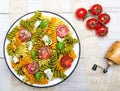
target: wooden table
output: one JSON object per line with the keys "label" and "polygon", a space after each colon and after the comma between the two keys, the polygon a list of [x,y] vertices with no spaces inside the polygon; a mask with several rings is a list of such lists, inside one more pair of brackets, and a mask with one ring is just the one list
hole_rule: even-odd
{"label": "wooden table", "polygon": [[[104,67],[106,66],[106,61],[104,58],[104,56],[106,52],[112,43],[117,40],[120,40],[120,4],[119,6],[120,1],[118,0],[0,0],[0,91],[24,91],[22,90],[29,91],[114,91],[120,91],[120,78],[119,80],[120,74],[120,66],[112,66],[107,74],[103,74],[101,69],[97,69],[97,71],[92,71],[91,68],[94,63],[96,63],[101,66]],[[77,32],[80,38],[81,46],[81,58],[79,63],[74,73],[67,80],[60,84],[54,87],[48,88],[34,88],[23,84],[14,77],[11,74],[6,65],[5,62],[3,55],[3,42],[6,34],[11,24],[18,18],[26,13],[33,11],[37,11],[35,10],[45,10],[57,13],[61,15],[69,21],[73,25]],[[85,22],[76,19],[74,15],[75,10],[80,7],[85,7],[83,8],[89,9],[92,4],[97,3],[103,5],[103,12],[105,12],[109,13],[111,17],[111,21],[108,25],[109,29],[109,33],[107,37],[101,38],[97,37],[94,32],[88,30],[85,26]]]}

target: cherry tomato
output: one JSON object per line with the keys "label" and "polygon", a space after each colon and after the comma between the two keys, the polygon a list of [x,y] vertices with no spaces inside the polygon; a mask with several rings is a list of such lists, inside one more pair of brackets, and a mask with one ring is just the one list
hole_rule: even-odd
{"label": "cherry tomato", "polygon": [[98,26],[98,22],[95,18],[91,18],[87,20],[86,25],[88,29],[93,30],[97,28]]}
{"label": "cherry tomato", "polygon": [[111,19],[109,15],[106,13],[102,13],[104,14],[100,14],[98,17],[98,18],[101,22],[105,24],[109,23],[110,19]]}
{"label": "cherry tomato", "polygon": [[22,29],[19,33],[19,36],[18,37],[22,42],[29,41],[31,37],[31,33],[27,30],[26,29]]}
{"label": "cherry tomato", "polygon": [[98,27],[101,26],[102,26],[104,25],[100,22],[98,22]]}
{"label": "cherry tomato", "polygon": [[68,55],[64,55],[61,59],[60,61],[60,65],[64,68],[70,68],[71,66],[72,61],[73,63],[73,58]]}
{"label": "cherry tomato", "polygon": [[84,19],[87,14],[87,10],[83,8],[78,8],[75,13],[75,14],[78,19]]}
{"label": "cherry tomato", "polygon": [[103,9],[101,5],[100,4],[96,4],[92,6],[90,10],[91,14],[95,15],[99,15],[102,11]]}
{"label": "cherry tomato", "polygon": [[69,34],[69,30],[67,26],[65,25],[60,25],[59,27],[58,25],[57,32],[56,30],[57,36],[58,36],[62,38],[63,38],[67,35]]}
{"label": "cherry tomato", "polygon": [[46,59],[50,57],[50,50],[46,47],[41,47],[38,51],[38,57],[41,59]]}
{"label": "cherry tomato", "polygon": [[108,28],[107,28],[104,26],[99,26],[96,30],[96,34],[101,37],[103,37],[107,35],[108,33]]}
{"label": "cherry tomato", "polygon": [[34,73],[38,72],[39,68],[38,63],[34,62],[32,63],[30,63],[27,67],[28,72],[31,74],[36,74]]}

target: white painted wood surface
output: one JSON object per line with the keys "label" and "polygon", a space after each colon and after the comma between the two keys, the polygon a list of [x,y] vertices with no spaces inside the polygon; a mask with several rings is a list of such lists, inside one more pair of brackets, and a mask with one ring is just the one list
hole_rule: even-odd
{"label": "white painted wood surface", "polygon": [[[102,70],[98,69],[96,72],[91,70],[91,66],[95,63],[96,63],[104,67],[106,66],[106,62],[103,58],[107,50],[114,41],[119,40],[120,40],[120,4],[119,6],[120,1],[118,0],[49,0],[51,1],[45,0],[0,0],[0,51],[0,75],[1,73],[0,81],[1,85],[0,86],[0,91],[22,91],[23,89],[27,91],[78,91],[111,91],[115,90],[116,91],[120,91],[120,78],[119,80],[120,72],[120,66],[114,66],[110,68],[108,73],[103,75]],[[79,64],[76,69],[74,73],[64,82],[54,87],[41,89],[42,88],[35,88],[27,86],[18,81],[15,77],[12,76],[5,63],[3,56],[3,43],[5,35],[7,32],[11,24],[18,18],[26,13],[33,11],[37,11],[35,10],[45,10],[54,12],[59,14],[66,18],[73,25],[77,32],[80,38],[81,42],[81,58]],[[74,13],[77,8],[82,7],[89,9],[88,8],[95,3],[99,3],[99,4],[103,5],[104,11],[105,12],[109,13],[111,17],[111,21],[108,25],[109,29],[109,33],[107,37],[103,38],[99,38],[92,32],[85,28],[85,22],[80,21],[75,18]]]}

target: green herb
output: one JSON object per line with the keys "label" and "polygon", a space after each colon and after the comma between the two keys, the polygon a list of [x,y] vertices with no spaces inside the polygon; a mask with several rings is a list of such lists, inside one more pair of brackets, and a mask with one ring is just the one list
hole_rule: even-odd
{"label": "green herb", "polygon": [[31,52],[31,55],[34,60],[36,56],[36,53],[33,49]]}
{"label": "green herb", "polygon": [[60,50],[64,49],[64,44],[65,46],[64,42],[60,42],[58,43],[57,43],[56,47],[59,51]]}
{"label": "green herb", "polygon": [[42,20],[40,24],[40,28],[42,28],[42,29],[48,26],[49,22],[49,20],[47,19],[43,19],[45,20]]}
{"label": "green herb", "polygon": [[41,72],[37,72],[35,75],[35,79],[39,82],[40,80]]}

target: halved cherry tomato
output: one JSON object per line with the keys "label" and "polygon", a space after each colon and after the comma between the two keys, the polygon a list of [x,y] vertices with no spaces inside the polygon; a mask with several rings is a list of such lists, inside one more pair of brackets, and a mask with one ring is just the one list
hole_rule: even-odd
{"label": "halved cherry tomato", "polygon": [[19,33],[19,36],[18,37],[22,42],[29,41],[31,37],[31,33],[27,30],[26,29],[22,29]]}
{"label": "halved cherry tomato", "polygon": [[99,4],[95,4],[91,7],[90,11],[92,15],[99,15],[102,11],[103,10],[101,5]]}
{"label": "halved cherry tomato", "polygon": [[69,30],[67,26],[65,25],[60,25],[59,27],[58,25],[57,32],[56,30],[57,36],[58,36],[62,38],[63,38],[67,35],[69,34]]}
{"label": "halved cherry tomato", "polygon": [[73,61],[73,58],[68,55],[64,55],[61,59],[60,61],[60,65],[64,68],[70,68]]}
{"label": "halved cherry tomato", "polygon": [[88,29],[93,30],[97,28],[98,26],[98,22],[95,18],[91,18],[87,20],[86,25]]}
{"label": "halved cherry tomato", "polygon": [[49,48],[45,47],[41,47],[38,51],[38,57],[41,59],[46,59],[50,57],[50,52]]}
{"label": "halved cherry tomato", "polygon": [[107,28],[104,26],[99,26],[96,30],[96,34],[101,37],[103,37],[107,35],[108,33],[108,28]]}
{"label": "halved cherry tomato", "polygon": [[109,15],[106,13],[102,13],[104,14],[100,14],[98,17],[99,21],[100,21],[105,24],[109,23],[110,19],[111,19]]}
{"label": "halved cherry tomato", "polygon": [[38,63],[34,62],[32,63],[30,63],[27,67],[28,72],[31,74],[36,74],[34,73],[38,72],[39,68]]}
{"label": "halved cherry tomato", "polygon": [[87,10],[84,8],[78,8],[75,13],[75,14],[78,19],[82,19],[83,20],[87,14]]}

